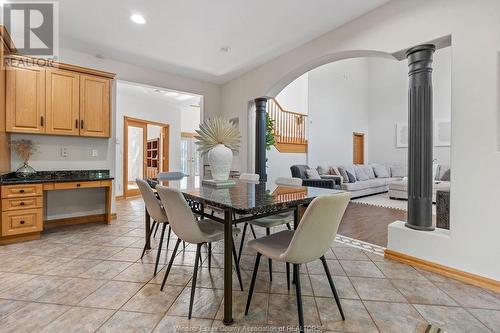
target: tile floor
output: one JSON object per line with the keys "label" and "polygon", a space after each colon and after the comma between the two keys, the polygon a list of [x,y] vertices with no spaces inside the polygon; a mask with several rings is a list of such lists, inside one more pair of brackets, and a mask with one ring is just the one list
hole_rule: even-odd
{"label": "tile floor", "polygon": [[[223,297],[222,244],[215,245],[212,272],[207,269],[206,252],[198,282],[192,320],[186,320],[195,247],[189,246],[177,256],[165,289],[160,293],[165,263],[170,254],[161,258],[162,270],[156,278],[152,278],[156,251],[148,253],[143,260],[139,260],[144,240],[143,205],[141,199],[117,202],[118,219],[112,225],[94,224],[58,229],[46,232],[40,240],[0,247],[0,332],[167,332],[228,331],[221,323]],[[409,266],[386,260],[380,255],[354,247],[348,242],[335,242],[326,256],[347,318],[341,321],[320,261],[311,263],[301,269],[305,320],[313,331],[350,332],[384,332],[411,333],[429,322],[453,332],[500,332],[500,295]],[[249,316],[243,316],[247,293],[239,291],[236,276],[234,280],[234,325],[228,330],[235,332],[248,328],[273,329],[297,325],[295,294],[286,290],[285,265],[274,263],[273,281],[269,282],[267,260],[263,259]],[[255,256],[246,248],[241,261],[243,280],[247,291]]]}

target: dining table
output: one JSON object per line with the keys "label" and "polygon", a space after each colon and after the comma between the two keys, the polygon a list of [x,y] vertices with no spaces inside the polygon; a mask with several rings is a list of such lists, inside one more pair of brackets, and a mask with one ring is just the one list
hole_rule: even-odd
{"label": "dining table", "polygon": [[[221,188],[201,182],[198,188],[180,189],[191,208],[193,212],[201,218],[208,218],[224,225],[224,302],[223,323],[230,326],[233,322],[232,309],[232,271],[233,267],[232,258],[233,227],[238,224],[288,211],[293,211],[294,219],[294,229],[298,226],[302,209],[318,196],[343,193],[342,190],[320,188],[314,187],[277,185],[272,182],[254,182],[235,179],[233,184]],[[146,244],[149,244],[149,231],[151,227],[150,215],[146,212],[145,226],[146,232]],[[161,182],[157,184],[178,187],[172,182]],[[156,186],[155,182],[149,181],[152,187]],[[214,209],[220,212],[220,214],[213,214]]]}

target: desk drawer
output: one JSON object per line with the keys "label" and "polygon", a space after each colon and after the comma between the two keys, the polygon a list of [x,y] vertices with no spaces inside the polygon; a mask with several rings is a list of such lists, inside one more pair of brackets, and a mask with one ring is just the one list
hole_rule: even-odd
{"label": "desk drawer", "polygon": [[39,196],[40,197],[29,197],[23,198],[7,199],[3,199],[2,202],[2,211],[6,211],[26,209],[41,208],[43,207],[43,197]]}
{"label": "desk drawer", "polygon": [[86,188],[101,187],[101,182],[99,181],[85,181],[83,182],[73,182],[55,183],[54,185],[54,189],[56,190],[71,189]]}
{"label": "desk drawer", "polygon": [[25,184],[21,185],[6,185],[1,187],[1,198],[17,198],[22,197],[39,196],[43,195],[42,184]]}
{"label": "desk drawer", "polygon": [[21,234],[41,231],[43,223],[42,209],[25,209],[27,210],[22,210],[3,212],[2,215],[2,228],[1,235],[4,236],[16,235]]}

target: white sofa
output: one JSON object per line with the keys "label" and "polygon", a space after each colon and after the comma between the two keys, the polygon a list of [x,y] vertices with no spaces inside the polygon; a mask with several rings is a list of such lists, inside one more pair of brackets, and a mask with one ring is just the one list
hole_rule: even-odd
{"label": "white sofa", "polygon": [[[387,192],[389,191],[389,185],[394,182],[403,179],[407,174],[407,167],[398,165],[390,166],[376,164],[378,165],[365,165],[361,166],[357,165],[335,166],[319,166],[317,169],[322,179],[327,179],[330,177],[341,177],[341,187],[342,189],[351,193],[351,198],[355,198]],[[355,180],[350,182],[346,177],[342,176],[341,172],[339,168],[349,169],[354,175]],[[355,173],[363,167],[368,175],[368,179],[365,177],[357,177],[361,175]]]}

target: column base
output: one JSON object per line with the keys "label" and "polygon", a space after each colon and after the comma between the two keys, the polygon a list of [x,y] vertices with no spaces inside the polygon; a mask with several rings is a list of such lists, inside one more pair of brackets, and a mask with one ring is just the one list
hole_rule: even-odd
{"label": "column base", "polygon": [[435,229],[435,227],[433,226],[417,226],[410,224],[407,221],[405,224],[405,227],[416,230],[423,231],[434,231]]}

